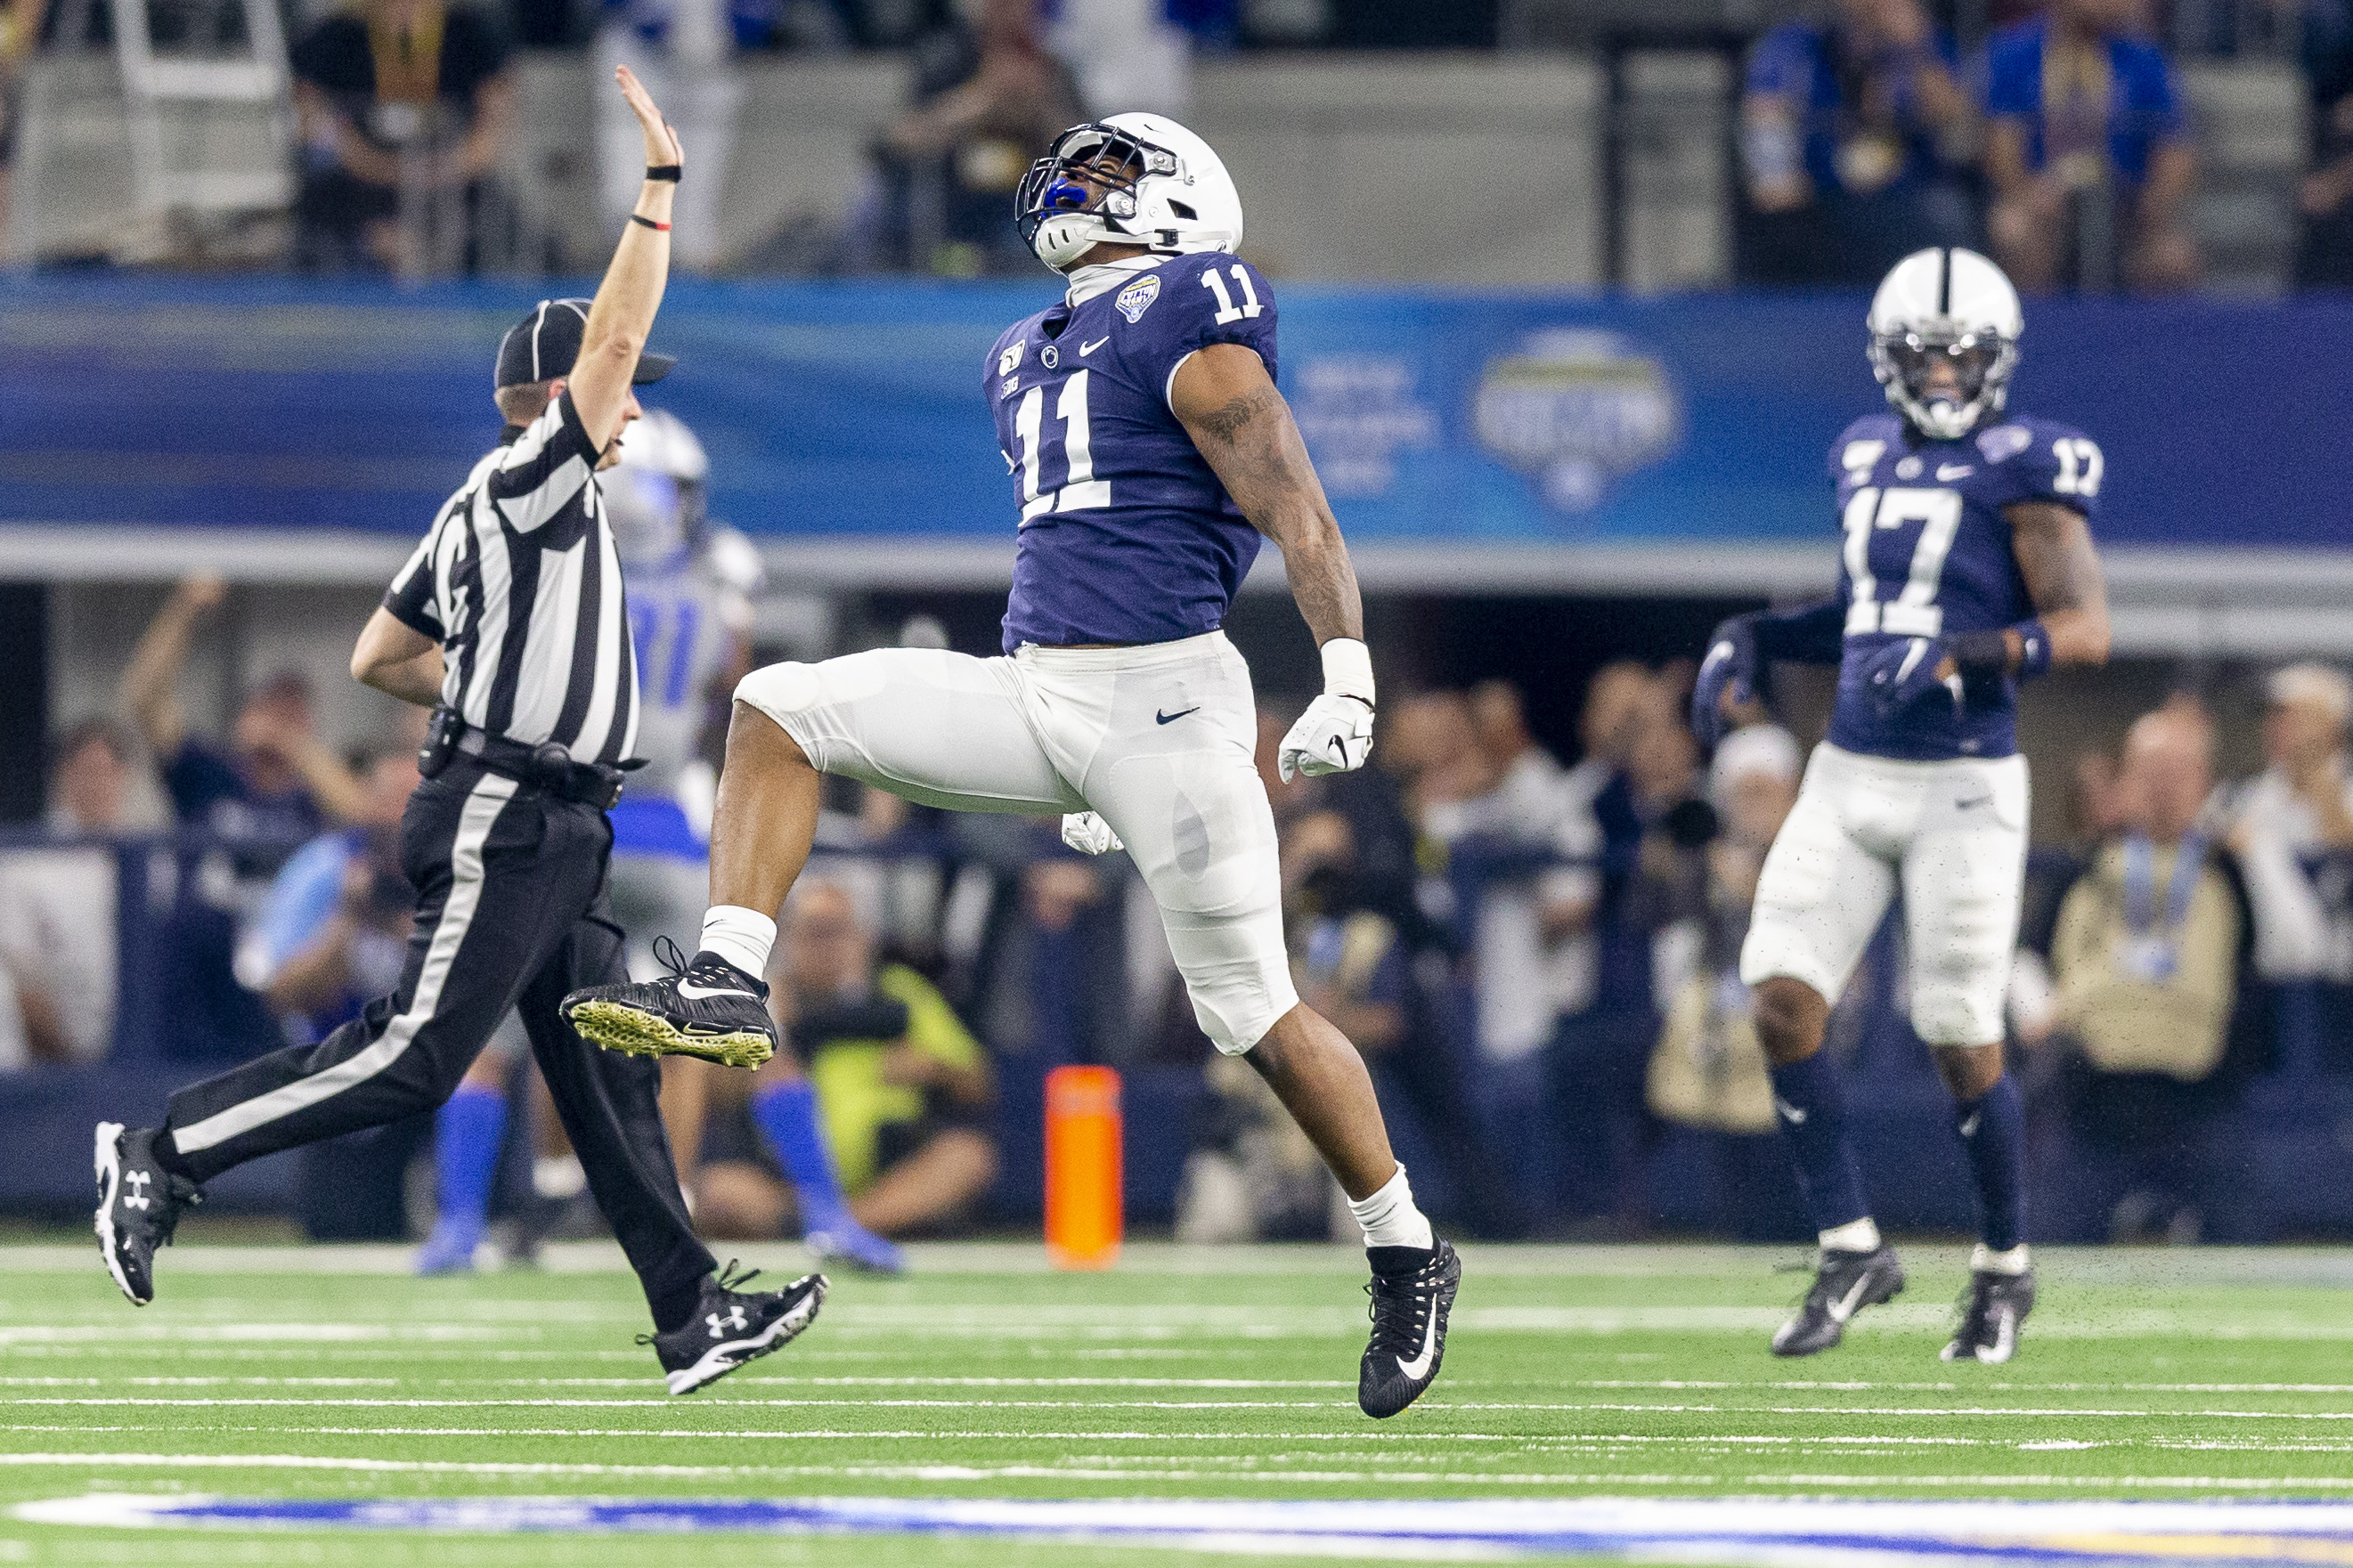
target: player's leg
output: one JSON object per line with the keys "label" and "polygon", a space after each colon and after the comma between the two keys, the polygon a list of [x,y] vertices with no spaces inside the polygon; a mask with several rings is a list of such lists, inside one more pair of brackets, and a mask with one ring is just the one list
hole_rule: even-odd
{"label": "player's leg", "polygon": [[858,1268],[881,1273],[901,1273],[906,1262],[900,1249],[856,1220],[841,1187],[816,1089],[787,1052],[765,1063],[757,1072],[750,1100],[750,1111],[754,1123],[794,1186],[806,1243],[822,1258],[845,1259]]}
{"label": "player's leg", "polygon": [[[428,1275],[470,1271],[483,1237],[491,1192],[509,1121],[507,1082],[516,1063],[516,1049],[528,1048],[519,1023],[511,1013],[436,1116],[434,1149],[436,1219],[413,1265],[418,1273]],[[501,1049],[501,1042],[511,1042],[514,1049]]]}
{"label": "player's leg", "polygon": [[450,1095],[562,926],[551,921],[565,869],[541,855],[541,803],[494,774],[461,785],[446,774],[419,787],[406,828],[410,876],[420,892],[403,974],[395,991],[315,1046],[278,1050],[174,1093],[161,1129],[130,1130],[101,1122],[95,1152],[101,1198],[98,1223],[102,1252],[124,1293],[140,1305],[152,1297],[151,1258],[203,1182],[260,1155],[385,1123],[438,1107]]}
{"label": "player's leg", "polygon": [[1400,1411],[1435,1380],[1460,1264],[1416,1205],[1405,1170],[1394,1158],[1370,1076],[1360,1054],[1339,1029],[1298,1001],[1283,942],[1277,838],[1271,807],[1252,760],[1257,725],[1248,671],[1240,655],[1219,638],[1188,658],[1146,658],[1113,671],[1086,659],[1037,659],[1025,670],[1049,744],[1066,749],[1087,801],[1119,835],[1154,896],[1199,1025],[1220,1052],[1245,1057],[1270,1086],[1331,1168],[1362,1227],[1374,1275],[1376,1332],[1360,1368],[1360,1405],[1377,1417]]}
{"label": "player's leg", "polygon": [[1780,830],[1761,871],[1741,966],[1773,1085],[1779,1123],[1821,1250],[1817,1279],[1799,1312],[1776,1333],[1772,1347],[1778,1354],[1810,1354],[1837,1344],[1852,1312],[1900,1291],[1904,1277],[1871,1216],[1846,1125],[1845,1104],[1834,1067],[1821,1051],[1831,1005],[1842,990],[1894,895],[1894,871],[1854,835],[1850,821],[1871,778],[1839,754],[1818,751],[1796,805]]}
{"label": "player's leg", "polygon": [[814,838],[823,773],[851,776],[916,802],[955,809],[1044,815],[1079,808],[1079,796],[1060,778],[1019,710],[1007,660],[983,660],[940,650],[884,648],[812,665],[780,664],[754,671],[739,685],[714,815],[711,849],[711,897],[698,952],[681,973],[647,985],[605,987],[567,999],[568,1013],[587,1038],[615,1050],[702,1055],[740,1066],[755,1065],[774,1053],[775,1030],[765,1013],[764,973],[776,931],[774,916],[806,863]]}
{"label": "player's leg", "polygon": [[2028,783],[2023,757],[1952,765],[1930,792],[1904,864],[1913,1020],[1955,1100],[1955,1127],[1966,1152],[1981,1205],[1981,1239],[1972,1258],[1972,1304],[1944,1357],[2001,1363],[2014,1353],[2018,1327],[2032,1305],[2033,1281],[2025,1238],[2025,1131],[2022,1095],[2004,1066],[2005,1005],[2020,919],[2027,839]]}

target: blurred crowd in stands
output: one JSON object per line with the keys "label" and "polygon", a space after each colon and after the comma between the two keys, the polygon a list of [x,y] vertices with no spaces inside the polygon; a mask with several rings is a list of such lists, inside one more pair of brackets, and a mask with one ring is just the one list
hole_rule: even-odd
{"label": "blurred crowd in stands", "polygon": [[[1377,0],[354,0],[292,35],[301,165],[292,261],[311,270],[398,268],[419,225],[448,237],[439,262],[472,270],[513,206],[500,193],[500,157],[518,114],[513,48],[587,48],[601,68],[630,62],[670,109],[699,166],[675,221],[681,264],[828,272],[1027,270],[1005,215],[1019,174],[1056,131],[1084,117],[1135,109],[1185,111],[1193,57],[1250,47],[1493,47],[1511,39],[1506,6]],[[2199,176],[2198,135],[2163,38],[2198,35],[2202,52],[2227,55],[2255,37],[2299,60],[2306,86],[2306,172],[2299,186],[2295,282],[2307,288],[2353,284],[2353,0],[1820,0],[1747,48],[1737,110],[1739,280],[1762,285],[1865,285],[1907,251],[1936,243],[1989,248],[2029,289],[2178,290],[2199,281],[2201,261],[2187,213]],[[781,237],[753,257],[722,256],[717,216],[745,89],[732,62],[761,53],[892,50],[910,61],[910,100],[898,119],[873,127],[860,191],[837,231]],[[0,182],[22,60],[43,38],[105,35],[110,10],[83,0],[8,0],[0,6]],[[626,117],[600,92],[595,152],[610,226],[625,220],[638,156]]]}
{"label": "blurred crowd in stands", "polygon": [[[1289,712],[1262,711],[1261,767],[1278,817],[1290,937],[1301,994],[1360,1045],[1432,1205],[1470,1234],[1620,1237],[1694,1226],[1764,1237],[1799,1229],[1737,960],[1759,867],[1803,774],[1803,743],[1760,712],[1704,758],[1683,720],[1689,667],[1604,666],[1583,691],[1577,758],[1567,764],[1532,738],[1518,690],[1501,681],[1389,699],[1372,766],[1356,774],[1282,782],[1271,761]],[[2040,1234],[2056,1239],[2271,1235],[2249,1187],[2246,1097],[2292,1065],[2303,1082],[2353,1082],[2353,679],[2309,662],[2263,676],[2261,769],[2230,780],[2202,699],[2180,692],[2134,721],[2119,750],[2084,750],[2044,803],[2010,1009],[2034,1122]],[[884,1234],[937,1233],[1029,1213],[1041,1075],[1062,1061],[1107,1061],[1128,1076],[1133,1137],[1166,1158],[1176,1233],[1197,1240],[1320,1237],[1333,1223],[1329,1178],[1252,1072],[1214,1052],[1194,1025],[1140,881],[1119,855],[1089,860],[1062,847],[1056,822],[943,814],[837,780],[810,870],[785,912],[772,981],[797,1065],[815,1087],[859,1219]],[[112,713],[89,717],[55,738],[46,830],[0,847],[0,1074],[40,1076],[128,1056],[164,1079],[320,1035],[393,984],[408,929],[397,842],[417,737],[387,732],[371,753],[341,757],[320,742],[301,677],[263,679],[218,736],[190,725],[174,691],[193,630],[223,594],[216,580],[183,582],[137,644]],[[770,1236],[793,1226],[790,1189],[754,1128],[762,1079],[678,1063],[664,1097],[701,1217],[716,1235]],[[1838,1005],[1831,1044],[1856,1076],[1859,1115],[1934,1081],[1902,1017],[1898,918]],[[544,1116],[530,1172],[542,1206],[578,1189]],[[520,1052],[494,1068],[512,1082],[530,1069]]]}

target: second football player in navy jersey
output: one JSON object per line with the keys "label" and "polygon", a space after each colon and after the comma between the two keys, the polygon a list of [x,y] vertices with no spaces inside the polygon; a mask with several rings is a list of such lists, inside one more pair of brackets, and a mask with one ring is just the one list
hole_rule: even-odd
{"label": "second football player in navy jersey", "polygon": [[1022,182],[1016,225],[1039,258],[1068,279],[1064,301],[1002,335],[982,369],[1014,495],[1015,569],[1000,658],[901,647],[756,670],[740,684],[712,830],[711,904],[699,953],[670,980],[577,993],[565,1005],[580,1032],[615,1048],[755,1062],[774,1048],[761,981],[779,906],[810,851],[822,773],[843,773],[924,804],[953,809],[1064,816],[1064,840],[1092,854],[1124,848],[1151,891],[1199,1026],[1218,1049],[1250,1062],[1325,1159],[1363,1230],[1372,1273],[1373,1334],[1360,1363],[1359,1406],[1377,1419],[1405,1409],[1438,1375],[1461,1262],[1417,1206],[1359,1052],[1336,1027],[1301,1002],[1289,974],[1273,815],[1255,767],[1256,715],[1249,669],[1220,627],[1263,537],[1278,543],[1294,599],[1319,645],[1325,685],[1278,747],[1284,777],[1359,768],[1371,750],[1375,686],[1354,570],[1288,405],[1276,388],[1275,302],[1264,279],[1233,255],[1243,231],[1240,194],[1208,143],[1162,116],[1126,114],[1065,132]]}
{"label": "second football player in navy jersey", "polygon": [[2004,1005],[2018,930],[2028,818],[2026,764],[2014,750],[2017,685],[2059,664],[2099,664],[2109,646],[2105,595],[2088,527],[2105,479],[2101,449],[2075,430],[2002,411],[2023,325],[2015,290],[1992,262],[1963,249],[1920,251],[1892,270],[1871,307],[1871,358],[1894,409],[1852,425],[1831,451],[1841,542],[1839,596],[1799,612],[1740,616],[1717,629],[1694,692],[1694,726],[1708,741],[1755,699],[1762,668],[1774,658],[1839,666],[1833,721],[1762,869],[1742,963],[1785,1136],[1822,1247],[1817,1279],[1801,1309],[1773,1338],[1775,1354],[1809,1355],[1837,1344],[1852,1314],[1902,1289],[1904,1272],[1873,1223],[1847,1134],[1836,1076],[1821,1050],[1829,1012],[1900,887],[1909,938],[1911,1017],[1956,1100],[1955,1124],[1982,1201],[1983,1237],[1972,1258],[1971,1295],[1945,1359],[2007,1362],[2035,1295],[2025,1240],[2023,1102],[2003,1066]]}

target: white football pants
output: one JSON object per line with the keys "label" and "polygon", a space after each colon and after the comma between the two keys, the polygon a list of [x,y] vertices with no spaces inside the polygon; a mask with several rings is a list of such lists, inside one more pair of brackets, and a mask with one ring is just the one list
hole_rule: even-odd
{"label": "white football pants", "polygon": [[983,659],[935,649],[879,649],[815,664],[775,664],[745,677],[734,696],[777,721],[820,771],[856,778],[920,804],[959,810],[1042,816],[1093,809],[1118,833],[1153,894],[1201,1028],[1221,1052],[1245,1053],[1297,1002],[1283,945],[1277,842],[1271,807],[1253,763],[1257,723],[1248,666],[1220,631],[1164,644],[1094,649],[1024,647],[1014,656]]}
{"label": "white football pants", "polygon": [[1932,1047],[1983,1046],[2004,1038],[2004,1007],[2020,920],[2028,822],[2028,772],[2024,757],[1914,763],[1854,754],[1826,743],[1813,751],[1799,797],[1763,864],[1740,974],[1749,986],[1773,977],[1796,978],[1834,1004],[1882,920],[1900,879],[1905,907],[1912,1020],[1915,1032]]}

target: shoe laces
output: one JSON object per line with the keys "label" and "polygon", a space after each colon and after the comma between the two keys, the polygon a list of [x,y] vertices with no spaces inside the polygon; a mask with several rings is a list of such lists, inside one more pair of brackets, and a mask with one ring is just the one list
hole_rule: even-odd
{"label": "shoe laces", "polygon": [[183,1177],[165,1173],[168,1197],[153,1224],[159,1245],[169,1246],[173,1244],[178,1220],[185,1210],[201,1205],[205,1198],[201,1189]]}
{"label": "shoe laces", "polygon": [[[685,979],[694,973],[693,959],[669,934],[656,936],[652,949],[655,958],[667,969],[672,979]],[[769,987],[759,976],[746,975],[722,959],[704,966],[713,978],[724,978],[732,984],[750,981],[749,989],[761,998],[766,998]]]}
{"label": "shoe laces", "polygon": [[662,964],[673,977],[683,977],[691,968],[691,959],[672,938],[665,933],[657,936],[652,945],[652,952],[657,961]]}
{"label": "shoe laces", "polygon": [[745,1268],[736,1259],[730,1259],[726,1265],[718,1271],[714,1282],[715,1289],[725,1293],[746,1293],[742,1289],[760,1275],[761,1269]]}
{"label": "shoe laces", "polygon": [[1377,1275],[1363,1287],[1369,1298],[1367,1315],[1373,1326],[1371,1350],[1413,1354],[1419,1352],[1432,1298],[1426,1287],[1434,1279],[1439,1261],[1434,1255],[1431,1263],[1409,1275],[1388,1277]]}

